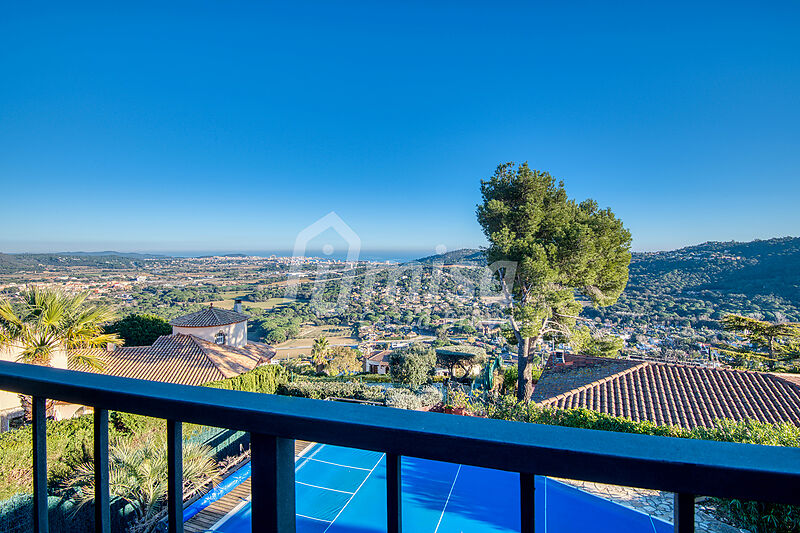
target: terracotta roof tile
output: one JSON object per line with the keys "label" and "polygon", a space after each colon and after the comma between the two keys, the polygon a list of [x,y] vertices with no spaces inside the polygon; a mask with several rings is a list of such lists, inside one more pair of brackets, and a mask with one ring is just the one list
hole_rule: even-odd
{"label": "terracotta roof tile", "polygon": [[[259,364],[269,361],[276,354],[270,346],[257,343],[249,344],[243,348],[218,345],[192,335],[175,334],[159,337],[152,346],[140,347],[122,347],[110,352],[103,350],[87,350],[100,358],[106,364],[102,373],[110,375],[188,385],[198,385],[238,375],[254,368]],[[70,368],[74,370],[87,370],[84,368]]]}
{"label": "terracotta roof tile", "polygon": [[391,350],[383,350],[374,353],[367,358],[370,362],[389,364],[389,357],[392,352]]}
{"label": "terracotta roof tile", "polygon": [[210,327],[227,325],[237,323],[248,320],[249,316],[229,310],[209,307],[200,311],[173,319],[169,324],[180,327]]}
{"label": "terracotta roof tile", "polygon": [[562,364],[560,356],[551,356],[535,389],[533,399],[542,405],[564,408],[585,408],[638,421],[648,420],[659,425],[667,424],[689,428],[713,425],[714,419],[725,418],[740,420],[748,418],[770,423],[787,422],[800,425],[800,376],[701,367],[686,365],[599,358],[566,354]]}

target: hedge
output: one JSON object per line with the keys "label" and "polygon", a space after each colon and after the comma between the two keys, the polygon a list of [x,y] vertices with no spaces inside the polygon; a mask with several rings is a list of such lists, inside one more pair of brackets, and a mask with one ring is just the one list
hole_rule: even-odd
{"label": "hedge", "polygon": [[442,394],[434,386],[425,386],[416,391],[402,387],[385,389],[378,386],[372,386],[359,382],[307,381],[280,384],[277,393],[283,395],[316,399],[343,398],[374,402],[393,407],[408,409],[417,409],[435,404],[442,401]]}
{"label": "hedge", "polygon": [[[751,419],[740,421],[725,419],[715,420],[713,428],[699,427],[691,429],[674,426],[659,426],[648,421],[638,422],[585,409],[559,409],[542,407],[532,403],[521,403],[510,397],[505,397],[488,406],[483,413],[492,418],[588,429],[671,437],[778,446],[800,447],[800,427],[789,423],[773,424],[762,423]],[[800,506],[793,506],[763,502],[755,502],[713,498],[719,516],[738,527],[761,533],[779,531],[791,533],[800,533]],[[480,410],[480,406],[468,405],[473,409]]]}
{"label": "hedge", "polygon": [[[48,496],[48,514],[50,531],[54,532],[77,533],[91,533],[95,532],[94,523],[94,506],[90,504],[78,508],[71,500],[55,496]],[[0,503],[0,530],[4,533],[33,533],[33,497],[29,494],[19,494]],[[132,507],[122,500],[115,499],[111,500],[111,531],[125,531],[128,526],[132,524],[135,517]]]}
{"label": "hedge", "polygon": [[208,383],[203,386],[221,389],[274,394],[279,385],[287,381],[287,372],[281,365],[264,365],[242,374],[234,377]]}
{"label": "hedge", "polygon": [[383,403],[385,399],[385,393],[381,388],[358,382],[324,381],[299,381],[291,383],[280,384],[276,393],[282,395],[317,399],[338,398],[346,398]]}

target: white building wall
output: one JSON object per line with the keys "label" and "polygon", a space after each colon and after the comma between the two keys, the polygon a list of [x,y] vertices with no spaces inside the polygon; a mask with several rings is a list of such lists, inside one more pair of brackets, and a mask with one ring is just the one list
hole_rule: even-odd
{"label": "white building wall", "polygon": [[382,364],[378,362],[374,362],[369,360],[365,360],[365,364],[364,371],[368,373],[376,373],[382,375],[388,374],[388,365]]}
{"label": "white building wall", "polygon": [[173,334],[178,333],[193,335],[213,343],[217,334],[222,331],[226,336],[226,345],[237,347],[244,347],[247,343],[247,320],[241,322],[224,326],[204,327],[195,327],[173,326]]}
{"label": "white building wall", "polygon": [[[9,417],[19,416],[21,408],[20,396],[17,393],[4,391],[0,391],[0,431],[6,431]],[[18,346],[12,346],[10,347],[0,348],[0,360],[12,362],[17,362],[22,349]],[[51,367],[67,369],[67,354],[65,349],[56,349],[52,355],[51,363]],[[63,418],[62,414],[58,407],[56,417]]]}
{"label": "white building wall", "polygon": [[[4,391],[0,391],[0,412],[10,409],[18,408],[20,407],[20,403],[18,394]],[[15,348],[0,348],[0,360],[5,361],[16,362],[19,355],[19,349]]]}

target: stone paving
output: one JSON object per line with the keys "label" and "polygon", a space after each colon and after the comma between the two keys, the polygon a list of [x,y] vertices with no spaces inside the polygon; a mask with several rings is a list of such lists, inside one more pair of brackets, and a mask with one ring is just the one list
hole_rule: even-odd
{"label": "stone paving", "polygon": [[[607,499],[671,523],[673,522],[673,493],[660,491],[572,480],[560,479],[558,480],[578,488],[588,493]],[[737,528],[724,523],[716,519],[703,509],[702,501],[698,501],[696,508],[695,528],[697,532],[710,533],[748,533],[747,530]]]}

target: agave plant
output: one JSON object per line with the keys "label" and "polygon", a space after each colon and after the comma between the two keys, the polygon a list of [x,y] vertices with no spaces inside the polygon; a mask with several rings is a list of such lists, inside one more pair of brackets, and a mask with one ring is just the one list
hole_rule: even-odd
{"label": "agave plant", "polygon": [[60,348],[66,349],[72,366],[84,366],[102,370],[102,361],[86,349],[122,343],[117,335],[104,333],[103,325],[114,318],[114,311],[107,306],[90,304],[87,300],[87,294],[71,294],[59,289],[32,288],[24,292],[19,302],[0,300],[0,347],[16,346],[20,348],[19,361],[33,364],[50,365],[54,354]]}
{"label": "agave plant", "polygon": [[[137,531],[152,531],[158,523],[159,514],[166,502],[168,486],[168,464],[166,438],[162,433],[145,435],[138,439],[120,438],[109,446],[109,485],[111,496],[119,498],[132,506],[136,517]],[[197,490],[218,473],[219,469],[212,457],[210,448],[193,442],[183,442],[183,466],[184,494]],[[78,465],[65,485],[76,490],[74,498],[80,507],[94,500],[94,463],[90,460]]]}

